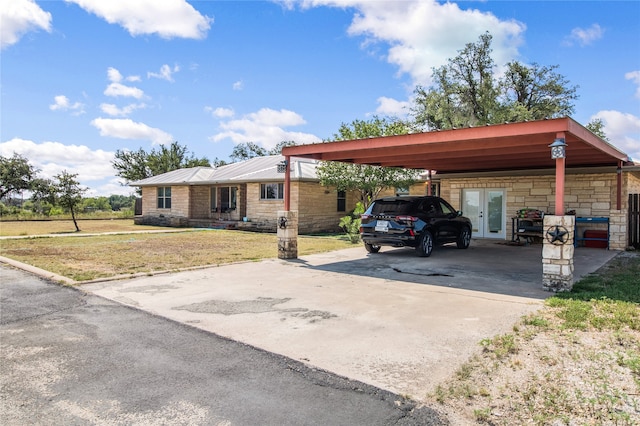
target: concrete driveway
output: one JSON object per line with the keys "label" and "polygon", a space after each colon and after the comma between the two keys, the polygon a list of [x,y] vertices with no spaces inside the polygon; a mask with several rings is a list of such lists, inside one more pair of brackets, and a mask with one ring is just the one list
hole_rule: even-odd
{"label": "concrete driveway", "polygon": [[[418,258],[411,249],[383,249],[380,253],[370,255],[361,247],[287,261],[277,259],[125,280],[84,284],[84,290],[187,324],[354,379],[421,400],[479,349],[480,339],[508,332],[520,317],[537,310],[549,293],[541,289],[541,245],[515,246],[484,240],[473,242],[468,251],[445,247],[436,249],[430,258]],[[592,272],[612,258],[617,252],[593,249],[577,249],[575,259],[576,277]]]}

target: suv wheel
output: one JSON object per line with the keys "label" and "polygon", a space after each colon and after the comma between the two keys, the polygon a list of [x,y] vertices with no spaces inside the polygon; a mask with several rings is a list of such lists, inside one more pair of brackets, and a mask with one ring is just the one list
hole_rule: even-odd
{"label": "suv wheel", "polygon": [[365,248],[368,253],[377,253],[380,251],[381,247],[381,246],[376,245],[367,243],[364,243]]}
{"label": "suv wheel", "polygon": [[418,246],[416,248],[419,256],[424,257],[429,257],[433,251],[433,247],[434,243],[432,234],[429,231],[425,230],[422,234],[420,238]]}
{"label": "suv wheel", "polygon": [[462,249],[466,249],[469,247],[471,239],[471,232],[469,228],[465,226],[461,230],[456,242],[457,246],[457,248]]}

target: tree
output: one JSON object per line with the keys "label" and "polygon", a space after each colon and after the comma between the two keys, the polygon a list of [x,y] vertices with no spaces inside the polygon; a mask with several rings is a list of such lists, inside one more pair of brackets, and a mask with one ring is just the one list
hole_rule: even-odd
{"label": "tree", "polygon": [[[253,142],[240,143],[234,146],[234,148],[230,157],[233,162],[245,161],[257,157],[272,155],[280,155],[283,147],[298,145],[295,141],[281,141],[272,149],[268,150]],[[221,165],[225,165],[227,163],[216,158],[216,164]]]}
{"label": "tree", "polygon": [[[381,191],[387,188],[400,187],[406,188],[416,182],[417,171],[408,169],[383,167],[339,162],[321,162],[317,169],[317,174],[321,185],[335,188],[339,191],[357,191],[360,195],[360,200],[366,210],[371,201],[377,197]],[[401,121],[375,117],[370,121],[355,120],[350,124],[342,124],[338,133],[334,135],[334,140],[350,140],[360,138],[387,136],[408,133],[410,129],[409,125]]]}
{"label": "tree", "polygon": [[260,146],[254,142],[247,142],[245,143],[240,143],[234,146],[232,153],[230,157],[233,162],[238,162],[247,160],[253,158],[267,155],[267,150]]}
{"label": "tree", "polygon": [[52,187],[57,203],[62,207],[70,211],[77,233],[80,231],[75,215],[75,209],[82,201],[82,196],[87,190],[87,188],[81,187],[75,178],[79,175],[68,173],[65,169],[63,172],[55,176],[55,181]]}
{"label": "tree", "polygon": [[573,100],[577,99],[577,86],[570,86],[566,78],[556,72],[557,66],[524,65],[516,61],[506,64],[506,71],[503,77],[499,79],[495,76],[495,64],[491,56],[492,50],[491,46],[492,36],[485,32],[476,43],[470,43],[445,65],[433,70],[433,85],[429,88],[416,86],[414,105],[411,110],[417,125],[431,130],[438,129],[447,129],[501,123],[508,121],[536,120],[570,115],[573,111]]}
{"label": "tree", "polygon": [[292,146],[296,146],[298,144],[294,141],[290,140],[291,141],[282,141],[278,143],[275,147],[268,151],[268,155],[280,155],[284,147]]}
{"label": "tree", "polygon": [[116,176],[123,178],[127,183],[147,178],[178,169],[198,166],[211,167],[209,160],[205,157],[197,158],[193,154],[189,155],[186,146],[182,146],[177,142],[173,142],[168,148],[162,144],[159,150],[153,149],[148,153],[141,148],[136,151],[121,150],[117,150],[112,165],[117,171]]}
{"label": "tree", "polygon": [[493,78],[495,64],[491,56],[491,46],[492,36],[488,33],[481,35],[477,43],[468,43],[462,51],[455,57],[449,59],[447,64],[439,68],[433,70],[434,86],[428,90],[418,85],[415,91],[415,105],[412,110],[418,123],[432,129],[442,129],[487,124],[491,122],[495,113],[498,94]]}
{"label": "tree", "polygon": [[504,112],[499,120],[507,121],[542,120],[540,119],[570,116],[574,111],[573,100],[577,99],[577,86],[569,86],[568,80],[563,76],[555,72],[558,66],[541,66],[535,63],[529,66],[516,62],[509,62],[507,66],[507,70],[504,76],[499,80],[499,85],[503,99],[501,108]]}
{"label": "tree", "polygon": [[135,201],[136,197],[132,195],[128,196],[120,195],[114,195],[109,195],[108,201],[112,211],[119,211],[123,209],[128,209],[133,208]]}
{"label": "tree", "polygon": [[32,189],[33,182],[36,177],[38,170],[31,165],[26,158],[14,152],[13,157],[8,157],[0,156],[0,199],[4,198],[10,194]]}
{"label": "tree", "polygon": [[589,131],[590,131],[603,140],[607,142],[609,141],[609,139],[604,131],[604,123],[601,119],[597,118],[592,120],[585,126]]}

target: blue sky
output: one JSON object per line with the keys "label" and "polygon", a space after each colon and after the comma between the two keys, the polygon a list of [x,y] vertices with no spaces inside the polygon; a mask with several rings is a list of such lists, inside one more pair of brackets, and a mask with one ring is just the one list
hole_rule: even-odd
{"label": "blue sky", "polygon": [[7,157],[20,152],[48,177],[65,170],[75,174],[91,195],[130,194],[133,189],[122,185],[111,165],[116,149],[149,150],[176,140],[197,156],[227,160],[235,143],[254,142],[269,148],[286,139],[308,144],[333,137],[341,123],[378,116],[405,116],[416,84],[429,87],[432,67],[439,67],[487,30],[493,35],[493,55],[498,66],[515,59],[528,64],[559,65],[558,71],[579,89],[573,118],[583,124],[599,117],[612,143],[635,159],[640,159],[640,1],[433,1],[309,0],[303,1],[65,0],[13,0],[0,3],[1,68],[0,154]]}

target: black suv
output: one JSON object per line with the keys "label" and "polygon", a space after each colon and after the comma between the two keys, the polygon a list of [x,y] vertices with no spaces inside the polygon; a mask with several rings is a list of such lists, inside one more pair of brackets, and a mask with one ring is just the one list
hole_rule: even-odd
{"label": "black suv", "polygon": [[441,198],[432,196],[421,197],[415,196],[402,196],[383,198],[375,200],[361,217],[360,233],[366,249],[370,253],[377,253],[382,246],[404,247],[405,246],[414,247],[420,256],[427,257],[431,255],[434,245],[438,245],[455,242],[460,249],[468,249],[471,238],[471,221],[453,208],[450,204]]}

